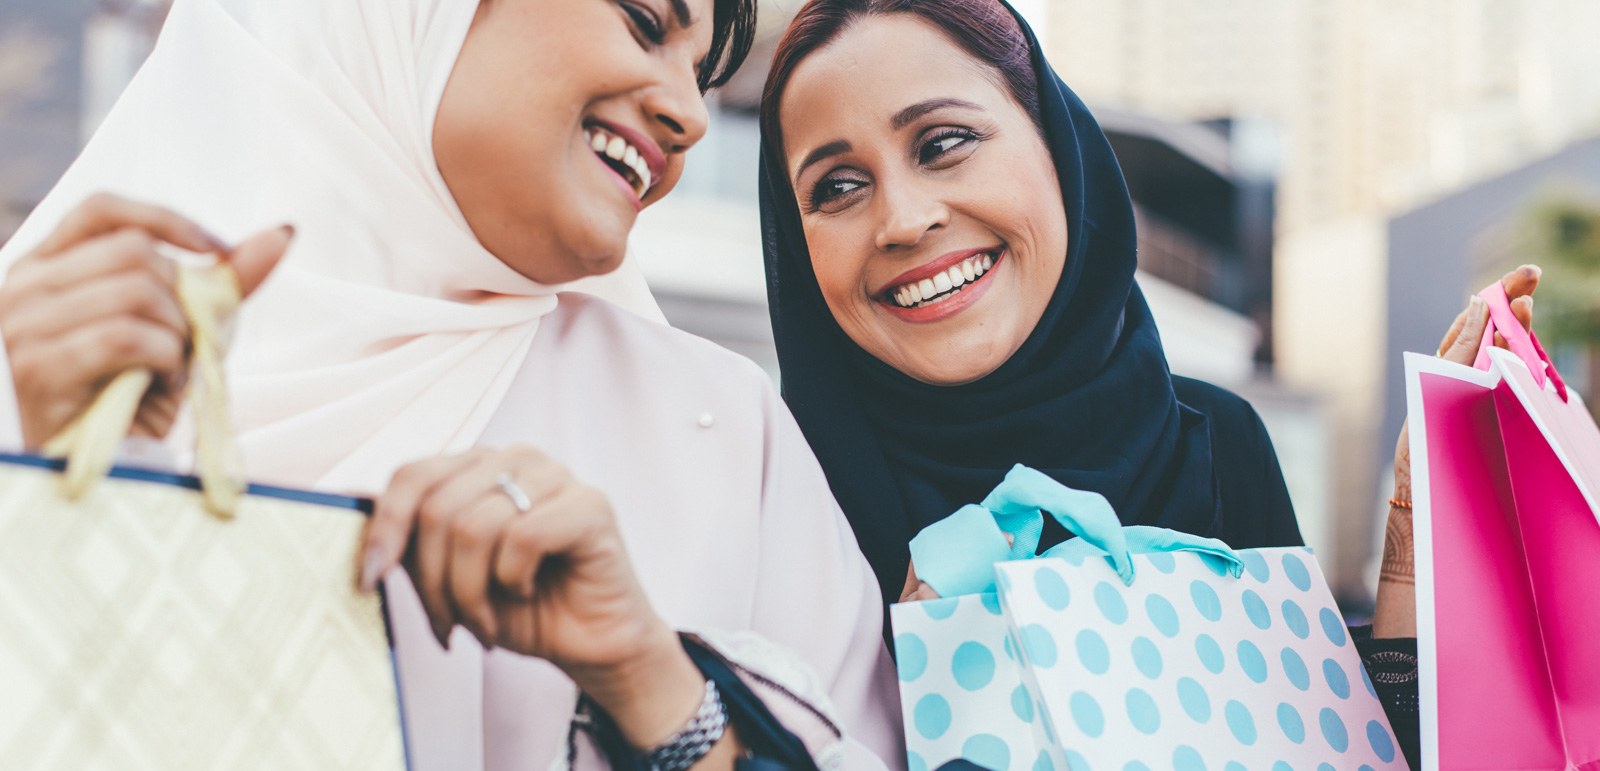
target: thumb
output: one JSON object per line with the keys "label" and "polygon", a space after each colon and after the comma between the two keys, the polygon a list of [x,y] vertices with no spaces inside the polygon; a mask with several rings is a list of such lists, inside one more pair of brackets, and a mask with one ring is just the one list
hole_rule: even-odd
{"label": "thumb", "polygon": [[247,297],[265,280],[287,250],[294,236],[295,228],[288,224],[255,234],[237,245],[227,255],[227,259],[233,266],[238,274],[243,294]]}
{"label": "thumb", "polygon": [[1453,344],[1441,355],[1444,359],[1469,366],[1474,362],[1483,336],[1486,330],[1488,319],[1487,303],[1481,297],[1474,295],[1471,299],[1466,319],[1460,332]]}

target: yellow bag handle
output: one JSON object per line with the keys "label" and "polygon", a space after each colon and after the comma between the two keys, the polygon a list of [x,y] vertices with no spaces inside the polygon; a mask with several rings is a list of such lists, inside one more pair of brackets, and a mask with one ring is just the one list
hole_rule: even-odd
{"label": "yellow bag handle", "polygon": [[[196,474],[200,479],[205,507],[218,517],[229,518],[237,508],[246,485],[233,443],[222,363],[226,345],[222,330],[243,297],[236,271],[226,261],[204,266],[178,265],[176,295],[191,328],[192,358],[188,392],[196,426]],[[105,387],[86,410],[43,447],[47,455],[67,458],[62,481],[65,496],[76,500],[109,471],[153,378],[149,371],[141,369],[122,372]]]}

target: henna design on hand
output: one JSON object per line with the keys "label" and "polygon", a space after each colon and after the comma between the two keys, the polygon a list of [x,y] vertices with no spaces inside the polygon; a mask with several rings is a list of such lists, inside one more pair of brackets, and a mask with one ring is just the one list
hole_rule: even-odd
{"label": "henna design on hand", "polygon": [[1412,516],[1410,511],[1392,507],[1387,521],[1385,542],[1379,582],[1391,582],[1399,584],[1411,585],[1415,584],[1413,548]]}

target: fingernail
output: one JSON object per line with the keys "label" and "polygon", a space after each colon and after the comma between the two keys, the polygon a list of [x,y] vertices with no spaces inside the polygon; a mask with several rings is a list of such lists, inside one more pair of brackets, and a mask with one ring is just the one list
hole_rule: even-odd
{"label": "fingernail", "polygon": [[433,629],[434,635],[440,646],[447,652],[450,650],[450,634],[451,628],[447,627],[442,630],[436,626]]}
{"label": "fingernail", "polygon": [[361,586],[364,591],[371,592],[375,590],[377,581],[380,576],[385,559],[384,551],[375,544],[367,548],[364,556],[361,577]]}
{"label": "fingernail", "polygon": [[286,223],[279,228],[284,231],[287,237],[292,238],[296,235],[296,228],[291,224]]}
{"label": "fingernail", "polygon": [[202,240],[206,242],[210,247],[211,251],[218,252],[224,252],[229,251],[228,245],[220,238],[202,229],[199,233]]}
{"label": "fingernail", "polygon": [[1474,316],[1481,315],[1486,306],[1485,300],[1480,296],[1474,295],[1470,301],[1470,305]]}

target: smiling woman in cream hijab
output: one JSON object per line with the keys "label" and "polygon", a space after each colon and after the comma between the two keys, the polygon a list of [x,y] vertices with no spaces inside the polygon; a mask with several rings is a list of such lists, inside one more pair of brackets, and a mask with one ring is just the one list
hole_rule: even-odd
{"label": "smiling woman in cream hijab", "polygon": [[[900,764],[893,678],[880,640],[881,618],[872,575],[795,424],[755,365],[665,326],[623,250],[636,212],[670,192],[708,120],[701,93],[724,79],[748,51],[754,4],[741,0],[177,0],[154,53],[73,167],[1,252],[0,445],[36,447],[74,417],[111,374],[139,366],[158,374],[136,422],[184,465],[189,425],[177,402],[188,332],[173,295],[168,247],[225,254],[247,288],[228,363],[235,421],[248,475],[263,482],[380,495],[362,575],[369,586],[387,574],[415,768],[532,768],[601,762],[569,729],[578,692],[613,721],[628,753],[673,746],[713,703],[704,651],[749,675],[754,695],[791,692],[764,702],[810,763],[868,768]],[[748,749],[740,713],[725,706],[733,728],[692,757],[696,768],[727,768]]]}

